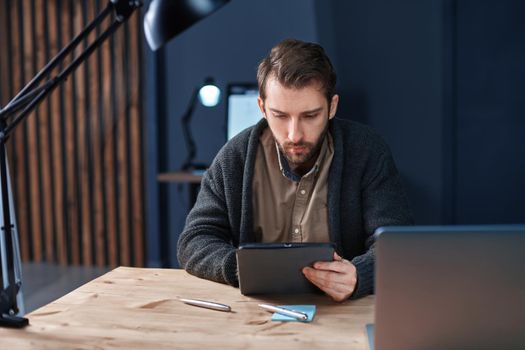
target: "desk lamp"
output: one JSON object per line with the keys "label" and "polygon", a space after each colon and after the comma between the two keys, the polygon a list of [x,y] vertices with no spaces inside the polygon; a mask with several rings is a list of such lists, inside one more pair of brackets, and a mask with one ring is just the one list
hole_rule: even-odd
{"label": "desk lamp", "polygon": [[199,164],[192,162],[196,154],[196,147],[190,128],[191,117],[198,101],[205,107],[214,107],[220,102],[220,90],[214,83],[213,78],[207,77],[203,85],[196,87],[193,92],[188,107],[181,120],[183,134],[187,150],[187,157],[182,167],[182,170],[189,171],[198,171],[205,170],[207,166],[204,164]]}
{"label": "desk lamp", "polygon": [[[21,281],[16,281],[15,270],[15,254],[18,250],[14,236],[14,226],[11,220],[11,206],[8,189],[8,181],[5,145],[13,131],[36,107],[80,65],[131,16],[134,11],[142,6],[142,2],[138,0],[110,0],[104,10],[99,14],[33,78],[0,112],[0,181],[3,225],[1,231],[5,245],[0,247],[0,326],[21,328],[28,325],[28,319],[18,316],[17,294],[21,286]],[[157,50],[173,37],[226,4],[230,0],[152,0],[144,19],[145,36],[152,50]],[[51,73],[81,43],[111,15],[112,21],[91,44],[86,47],[71,63],[54,76]],[[7,266],[7,276],[4,276],[4,266]]]}

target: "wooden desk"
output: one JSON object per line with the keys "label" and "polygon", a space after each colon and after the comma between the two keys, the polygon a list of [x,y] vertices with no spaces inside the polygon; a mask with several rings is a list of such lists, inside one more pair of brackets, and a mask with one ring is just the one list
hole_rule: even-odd
{"label": "wooden desk", "polygon": [[[179,349],[183,348],[214,349],[368,349],[365,325],[373,320],[374,297],[338,304],[323,295],[275,297],[245,297],[235,288],[194,277],[182,270],[133,268],[119,267],[53,302],[29,314],[30,325],[24,329],[0,328],[0,349]],[[260,301],[282,304],[306,303],[317,305],[317,313],[312,323],[286,322],[270,322],[271,313],[260,310],[257,305]],[[198,298],[230,304],[233,312],[227,313],[190,306],[177,301],[178,297]]]}

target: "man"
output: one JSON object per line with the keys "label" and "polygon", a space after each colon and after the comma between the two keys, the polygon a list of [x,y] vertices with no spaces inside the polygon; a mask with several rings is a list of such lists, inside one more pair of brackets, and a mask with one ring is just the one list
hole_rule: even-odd
{"label": "man", "polygon": [[374,292],[374,231],[378,226],[411,224],[411,217],[403,189],[389,149],[379,136],[363,125],[335,118],[339,97],[335,92],[336,75],[328,57],[319,45],[290,39],[279,43],[259,65],[257,75],[260,95],[258,103],[264,118],[256,125],[243,131],[223,147],[204,176],[196,203],[188,216],[184,230],[178,241],[178,258],[182,266],[190,273],[200,277],[236,286],[238,282],[235,250],[239,244],[251,242],[332,242],[337,244],[333,262],[319,262],[303,269],[304,276],[336,301],[360,297]]}

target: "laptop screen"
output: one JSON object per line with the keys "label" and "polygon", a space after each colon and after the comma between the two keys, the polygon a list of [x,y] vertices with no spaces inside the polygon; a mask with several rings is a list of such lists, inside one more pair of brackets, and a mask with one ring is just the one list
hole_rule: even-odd
{"label": "laptop screen", "polygon": [[257,98],[259,95],[257,83],[233,83],[228,85],[227,98],[226,134],[228,142],[233,137],[243,130],[255,124],[260,120],[262,116],[257,103]]}

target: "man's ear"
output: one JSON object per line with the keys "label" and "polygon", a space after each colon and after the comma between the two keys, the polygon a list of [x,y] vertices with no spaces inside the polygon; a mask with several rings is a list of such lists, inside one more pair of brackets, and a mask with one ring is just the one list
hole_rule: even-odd
{"label": "man's ear", "polygon": [[332,98],[331,100],[329,114],[329,119],[332,119],[336,115],[338,103],[339,101],[339,97],[336,93]]}
{"label": "man's ear", "polygon": [[264,107],[264,103],[263,99],[259,96],[258,95],[257,102],[259,107],[264,118],[266,119],[266,116]]}

